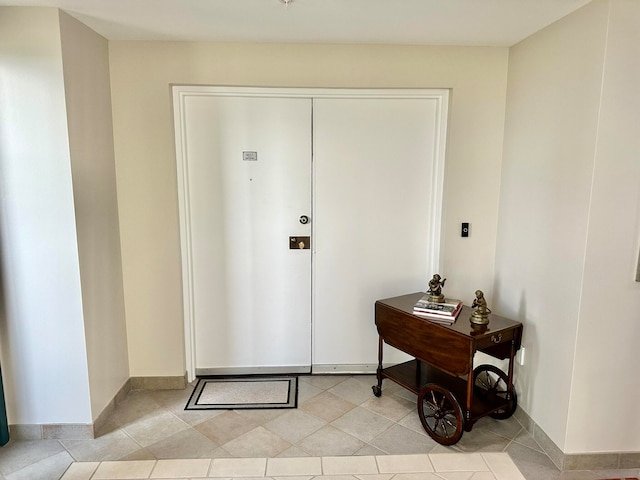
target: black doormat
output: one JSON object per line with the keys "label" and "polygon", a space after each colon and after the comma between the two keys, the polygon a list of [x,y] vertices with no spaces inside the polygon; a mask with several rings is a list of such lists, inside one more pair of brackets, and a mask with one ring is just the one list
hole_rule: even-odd
{"label": "black doormat", "polygon": [[266,409],[297,408],[297,376],[272,376],[266,377],[253,377],[199,378],[184,410],[255,409]]}

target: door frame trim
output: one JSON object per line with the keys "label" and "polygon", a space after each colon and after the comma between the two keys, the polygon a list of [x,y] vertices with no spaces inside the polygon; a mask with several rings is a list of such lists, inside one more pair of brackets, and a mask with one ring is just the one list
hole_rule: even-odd
{"label": "door frame trim", "polygon": [[[195,326],[193,288],[193,276],[188,174],[188,168],[185,141],[185,99],[194,96],[215,96],[293,98],[309,98],[310,100],[324,98],[373,98],[377,99],[394,98],[432,99],[436,101],[436,127],[433,158],[432,184],[429,186],[433,208],[429,213],[429,221],[431,236],[428,240],[428,271],[440,271],[440,252],[441,248],[445,157],[450,89],[417,89],[385,88],[379,89],[337,88],[275,88],[189,85],[171,85],[172,98],[176,160],[182,271],[182,282],[185,364],[188,382],[192,382],[196,375],[195,360]],[[316,293],[312,291],[312,299]]]}

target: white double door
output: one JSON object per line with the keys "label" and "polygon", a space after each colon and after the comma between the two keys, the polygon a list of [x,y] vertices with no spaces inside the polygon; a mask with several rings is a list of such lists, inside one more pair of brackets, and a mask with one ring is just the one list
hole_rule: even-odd
{"label": "white double door", "polygon": [[440,178],[438,156],[443,154],[445,100],[440,92],[432,98],[364,95],[306,95],[249,89],[229,90],[203,87],[174,87],[186,322],[188,367],[197,375],[220,373],[298,372],[349,365],[356,369],[376,364],[377,335],[373,322],[373,300],[422,288],[438,262]]}

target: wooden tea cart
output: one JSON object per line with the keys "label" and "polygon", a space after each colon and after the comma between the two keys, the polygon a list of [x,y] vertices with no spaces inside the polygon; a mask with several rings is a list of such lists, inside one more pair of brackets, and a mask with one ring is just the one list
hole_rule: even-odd
{"label": "wooden tea cart", "polygon": [[[510,417],[516,409],[517,398],[513,383],[513,364],[515,355],[521,344],[522,324],[493,314],[489,318],[489,324],[481,327],[473,325],[468,321],[473,309],[465,306],[453,325],[443,325],[413,314],[413,306],[425,293],[419,292],[411,294],[377,301],[375,305],[375,322],[379,335],[379,360],[377,372],[377,385],[372,386],[374,394],[379,397],[382,393],[382,379],[387,378],[418,395],[417,405],[419,417],[427,433],[440,444],[451,445],[460,440],[464,430],[469,431],[477,420],[488,415],[494,418],[503,419]],[[413,356],[413,360],[383,369],[383,342]],[[492,365],[483,365],[473,368],[473,359],[477,350],[499,359],[509,360],[507,373]]]}

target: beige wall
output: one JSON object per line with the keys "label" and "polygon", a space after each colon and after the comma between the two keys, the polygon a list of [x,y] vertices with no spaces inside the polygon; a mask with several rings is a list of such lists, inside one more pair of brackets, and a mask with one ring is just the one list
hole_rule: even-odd
{"label": "beige wall", "polygon": [[[502,148],[507,67],[507,48],[418,47],[327,45],[230,44],[110,41],[110,59],[116,163],[130,366],[132,376],[179,375],[184,373],[184,362],[181,275],[175,162],[169,85],[173,83],[194,84],[298,87],[415,87],[452,88],[452,94],[445,185],[442,272],[448,279],[448,293],[470,301],[476,289],[483,288],[491,298]],[[471,237],[466,240],[458,236],[461,221],[471,221]]]}
{"label": "beige wall", "polygon": [[89,424],[99,415],[129,377],[117,209],[107,42],[85,26],[57,9],[1,7],[0,15],[0,189],[3,193],[0,206],[0,231],[2,235],[3,296],[6,300],[0,326],[2,361],[10,424]]}
{"label": "beige wall", "polygon": [[0,7],[0,193],[0,218],[2,282],[0,337],[2,344],[2,365],[8,414],[10,424],[91,423],[91,416],[80,279],[65,101],[58,9],[43,8]]}
{"label": "beige wall", "polygon": [[[637,412],[639,387],[632,357],[638,338],[639,287],[633,281],[639,234],[637,134],[628,126],[638,124],[638,4],[623,0],[597,0],[514,46],[510,51],[504,152],[496,260],[495,295],[497,309],[524,322],[525,365],[516,371],[520,405],[565,453],[640,451]],[[610,4],[614,15],[609,19]]]}
{"label": "beige wall", "polygon": [[634,281],[640,241],[640,136],[637,131],[640,124],[640,3],[635,0],[613,0],[606,2],[610,7],[601,101],[593,169],[593,179],[585,255],[585,271],[581,301],[567,433],[566,452],[621,451],[640,451],[640,416],[637,412],[640,404],[640,376],[637,368],[640,337],[640,284]]}
{"label": "beige wall", "polygon": [[92,414],[94,420],[104,409],[129,377],[129,373],[119,233],[109,75],[108,45],[106,40],[67,14],[60,12],[60,25],[72,177],[82,292],[82,296]]}

